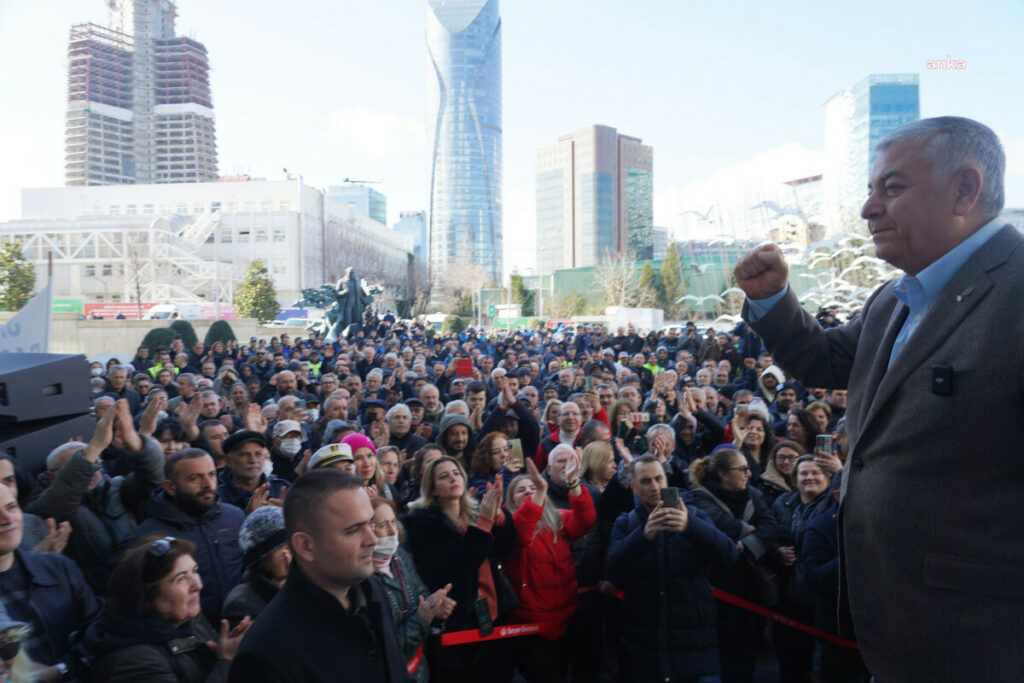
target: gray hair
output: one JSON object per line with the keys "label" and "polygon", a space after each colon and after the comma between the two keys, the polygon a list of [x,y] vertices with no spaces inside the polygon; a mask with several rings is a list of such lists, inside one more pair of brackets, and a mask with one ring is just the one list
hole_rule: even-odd
{"label": "gray hair", "polygon": [[663,432],[672,443],[675,443],[676,439],[676,435],[674,429],[667,424],[659,423],[651,426],[646,433],[645,438],[651,438],[658,434]]}
{"label": "gray hair", "polygon": [[79,450],[86,448],[86,444],[81,442],[74,441],[62,444],[53,449],[47,456],[45,461],[47,470],[53,471],[60,468],[66,461],[72,455]]}
{"label": "gray hair", "polygon": [[366,377],[368,380],[370,376],[374,376],[379,379],[383,380],[383,371],[379,368],[374,368],[368,372]]}
{"label": "gray hair", "polygon": [[385,416],[386,421],[390,421],[391,417],[395,414],[404,412],[407,417],[411,418],[411,411],[408,406],[402,403],[397,403],[390,408],[387,412]]}
{"label": "gray hair", "polygon": [[998,215],[1004,207],[1004,178],[1006,163],[1005,154],[1000,140],[990,128],[972,119],[946,116],[919,120],[904,125],[886,134],[877,144],[875,150],[880,153],[895,143],[908,143],[922,146],[936,176],[948,179],[956,172],[968,165],[976,166],[982,175],[982,186],[978,201],[978,208],[987,215]]}
{"label": "gray hair", "polygon": [[185,380],[190,386],[195,387],[196,385],[196,376],[192,373],[182,373],[176,378],[180,381],[181,380]]}
{"label": "gray hair", "polygon": [[465,414],[469,415],[471,411],[469,410],[468,405],[465,401],[461,400],[454,400],[447,403],[444,410],[444,416],[453,413],[453,408],[465,410]]}

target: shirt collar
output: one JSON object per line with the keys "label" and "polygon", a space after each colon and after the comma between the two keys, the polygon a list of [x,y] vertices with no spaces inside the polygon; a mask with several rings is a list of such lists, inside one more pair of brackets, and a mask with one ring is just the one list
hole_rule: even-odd
{"label": "shirt collar", "polygon": [[[979,248],[1000,230],[1004,223],[998,215],[944,255],[921,271],[917,276],[904,275],[895,286],[894,293],[899,299],[912,308],[916,308],[915,304],[919,303],[927,305],[933,301],[956,273]],[[920,297],[920,302],[916,301]]]}

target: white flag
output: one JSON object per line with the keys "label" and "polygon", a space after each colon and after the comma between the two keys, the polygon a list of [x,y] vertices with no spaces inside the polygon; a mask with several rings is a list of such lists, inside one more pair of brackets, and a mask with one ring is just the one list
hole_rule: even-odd
{"label": "white flag", "polygon": [[49,281],[47,285],[39,292],[14,316],[4,324],[0,325],[0,353],[49,353],[50,330],[52,314],[51,285]]}

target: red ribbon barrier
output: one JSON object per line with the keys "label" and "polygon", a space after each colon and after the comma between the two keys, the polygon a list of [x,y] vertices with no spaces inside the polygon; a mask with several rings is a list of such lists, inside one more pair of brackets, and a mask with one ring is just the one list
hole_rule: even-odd
{"label": "red ribbon barrier", "polygon": [[418,669],[423,657],[423,645],[421,644],[412,658],[407,663],[407,672],[411,675]]}
{"label": "red ribbon barrier", "polygon": [[[746,610],[839,646],[851,649],[859,649],[857,642],[833,635],[782,614],[719,589],[713,587],[712,592],[713,597]],[[542,622],[536,623],[514,624],[496,627],[493,633],[486,637],[481,637],[477,629],[473,629],[442,634],[441,646],[450,646],[532,635],[537,635],[557,631],[562,622]],[[597,587],[585,587],[578,590],[578,595],[595,591]],[[617,589],[614,593],[615,598],[622,599],[624,593]],[[420,650],[416,656],[422,655]]]}

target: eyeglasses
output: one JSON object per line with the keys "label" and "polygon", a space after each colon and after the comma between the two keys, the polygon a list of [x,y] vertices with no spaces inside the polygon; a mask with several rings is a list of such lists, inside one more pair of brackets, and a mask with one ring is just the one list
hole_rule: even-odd
{"label": "eyeglasses", "polygon": [[748,473],[752,472],[750,466],[743,466],[741,467],[736,467],[726,468],[726,471],[742,471]]}
{"label": "eyeglasses", "polygon": [[176,539],[173,537],[168,536],[157,540],[156,540],[151,543],[147,551],[147,557],[158,558],[170,551],[172,544]]}
{"label": "eyeglasses", "polygon": [[794,462],[797,460],[797,456],[789,455],[782,455],[780,454],[775,457],[776,462]]}

